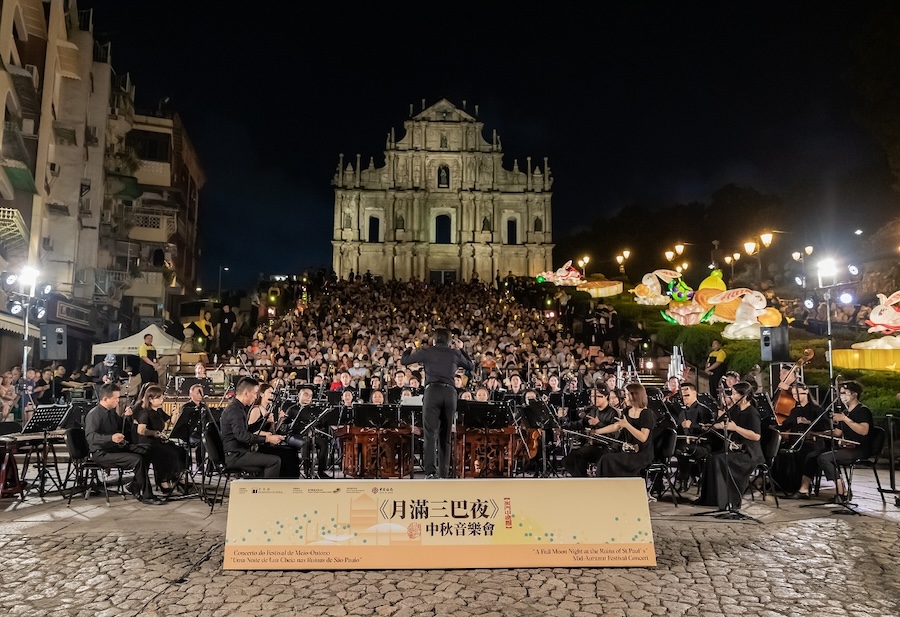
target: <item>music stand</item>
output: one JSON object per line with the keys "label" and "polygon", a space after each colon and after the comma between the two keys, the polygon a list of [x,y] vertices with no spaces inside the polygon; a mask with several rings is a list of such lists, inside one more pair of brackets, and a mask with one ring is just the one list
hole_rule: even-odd
{"label": "music stand", "polygon": [[399,417],[393,406],[389,405],[365,404],[356,404],[354,408],[354,425],[361,428],[374,428],[376,435],[376,456],[375,477],[380,479],[381,461],[381,435],[383,430],[398,428]]}
{"label": "music stand", "polygon": [[[424,434],[424,428],[423,407],[421,397],[408,397],[401,398],[397,410],[398,426],[411,426],[410,437],[410,479],[414,479],[414,461],[416,449],[416,429],[420,424],[419,420],[421,419],[421,433]],[[453,467],[455,459],[451,446],[451,468]],[[455,432],[455,420],[451,426],[451,432]],[[451,444],[454,443],[451,436]]]}
{"label": "music stand", "polygon": [[542,450],[542,477],[547,477],[547,468],[548,448],[546,436],[547,426],[556,422],[556,418],[546,403],[537,399],[531,399],[526,406],[523,407],[523,414],[526,426],[532,429],[536,429],[540,430],[540,434]]}
{"label": "music stand", "polygon": [[[487,445],[488,431],[492,429],[505,429],[509,424],[509,412],[506,406],[496,402],[470,401],[458,401],[458,410],[460,422],[464,428],[463,437],[463,453],[466,453],[466,440],[465,436],[468,429],[481,430]],[[486,458],[487,452],[486,447],[480,458],[481,474],[486,474],[488,465]],[[465,478],[465,458],[460,464],[460,470]]]}
{"label": "music stand", "polygon": [[[47,477],[57,490],[62,490],[55,450],[51,446],[49,442],[49,433],[60,427],[71,406],[65,405],[44,405],[38,406],[22,431],[24,433],[43,433],[43,439],[36,460],[36,466],[38,470],[38,488],[40,497],[44,496]],[[58,483],[49,472],[47,462],[48,453],[52,448],[54,463],[57,470]]]}

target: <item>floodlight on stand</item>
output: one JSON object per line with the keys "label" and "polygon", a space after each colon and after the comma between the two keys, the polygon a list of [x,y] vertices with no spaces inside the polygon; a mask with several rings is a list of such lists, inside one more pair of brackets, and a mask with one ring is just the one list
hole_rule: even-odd
{"label": "floodlight on stand", "polygon": [[15,286],[18,281],[18,275],[12,272],[2,272],[2,280],[0,282],[4,291],[9,291]]}
{"label": "floodlight on stand", "polygon": [[803,286],[804,282],[802,277],[798,275],[799,276],[795,276],[795,281],[798,286]]}
{"label": "floodlight on stand", "polygon": [[848,267],[848,272],[853,276],[855,276],[859,274],[859,269],[856,265],[852,264],[851,263]]}
{"label": "floodlight on stand", "polygon": [[818,273],[820,277],[834,277],[837,271],[835,263],[833,259],[826,259],[818,262]]}
{"label": "floodlight on stand", "polygon": [[806,309],[811,310],[815,307],[815,303],[812,297],[808,297],[804,300],[803,304]]}
{"label": "floodlight on stand", "polygon": [[24,306],[20,301],[11,299],[7,303],[7,311],[14,316],[18,316],[22,314]]}
{"label": "floodlight on stand", "polygon": [[32,285],[36,283],[39,272],[35,269],[30,267],[26,267],[22,269],[20,277],[22,283],[26,285]]}
{"label": "floodlight on stand", "polygon": [[29,310],[32,318],[36,320],[41,320],[45,318],[47,313],[46,302],[40,299],[32,303]]}
{"label": "floodlight on stand", "polygon": [[52,285],[46,282],[42,282],[36,286],[36,294],[41,298],[47,298],[52,290]]}
{"label": "floodlight on stand", "polygon": [[838,298],[841,303],[845,305],[852,304],[854,300],[854,297],[852,293],[848,291],[844,291],[840,293]]}

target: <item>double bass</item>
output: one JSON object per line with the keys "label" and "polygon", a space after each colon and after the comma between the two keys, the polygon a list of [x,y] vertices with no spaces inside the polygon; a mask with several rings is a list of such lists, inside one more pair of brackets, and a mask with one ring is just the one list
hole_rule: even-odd
{"label": "double bass", "polygon": [[811,360],[814,355],[813,349],[805,349],[802,355],[781,380],[778,387],[778,392],[772,404],[775,415],[777,425],[780,426],[787,420],[796,404],[794,398],[786,388],[796,380],[796,372],[803,366]]}

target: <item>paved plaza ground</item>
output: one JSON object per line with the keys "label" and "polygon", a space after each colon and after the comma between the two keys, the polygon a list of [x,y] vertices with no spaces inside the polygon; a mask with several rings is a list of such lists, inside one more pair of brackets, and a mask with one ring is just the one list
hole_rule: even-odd
{"label": "paved plaza ground", "polygon": [[[743,510],[763,523],[689,516],[701,508],[651,502],[658,567],[645,569],[542,569],[304,572],[239,572],[222,570],[226,508],[218,507],[212,515],[200,500],[186,499],[153,508],[115,496],[109,508],[102,497],[76,500],[70,509],[58,496],[0,501],[0,615],[95,617],[187,615],[196,616],[378,615],[403,617],[415,615],[552,615],[560,617],[598,615],[637,617],[655,615],[776,615],[873,616],[900,615],[900,511],[890,497],[883,506],[870,471],[862,470],[853,481],[861,516],[837,515],[831,507],[800,508],[799,501],[746,501]],[[560,508],[578,507],[578,496],[570,503]]]}

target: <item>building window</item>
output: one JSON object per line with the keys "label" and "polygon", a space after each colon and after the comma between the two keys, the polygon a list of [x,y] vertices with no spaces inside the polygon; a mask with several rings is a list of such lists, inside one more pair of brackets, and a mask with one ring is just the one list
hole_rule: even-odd
{"label": "building window", "polygon": [[133,148],[140,159],[146,161],[169,162],[170,156],[171,135],[165,133],[139,130],[135,129],[128,132],[126,136],[126,146]]}
{"label": "building window", "polygon": [[507,220],[507,244],[512,245],[518,244],[517,237],[517,222],[515,218],[511,218]]}
{"label": "building window", "polygon": [[374,216],[370,216],[368,220],[368,242],[372,243],[376,243],[380,242],[380,218]]}
{"label": "building window", "polygon": [[435,244],[451,244],[451,217],[448,215],[438,215],[435,220]]}
{"label": "building window", "polygon": [[540,217],[536,217],[534,221],[534,231],[537,232],[541,232],[543,231],[543,227],[542,220]]}
{"label": "building window", "polygon": [[450,171],[448,165],[442,165],[438,167],[438,174],[437,178],[438,188],[450,188]]}

